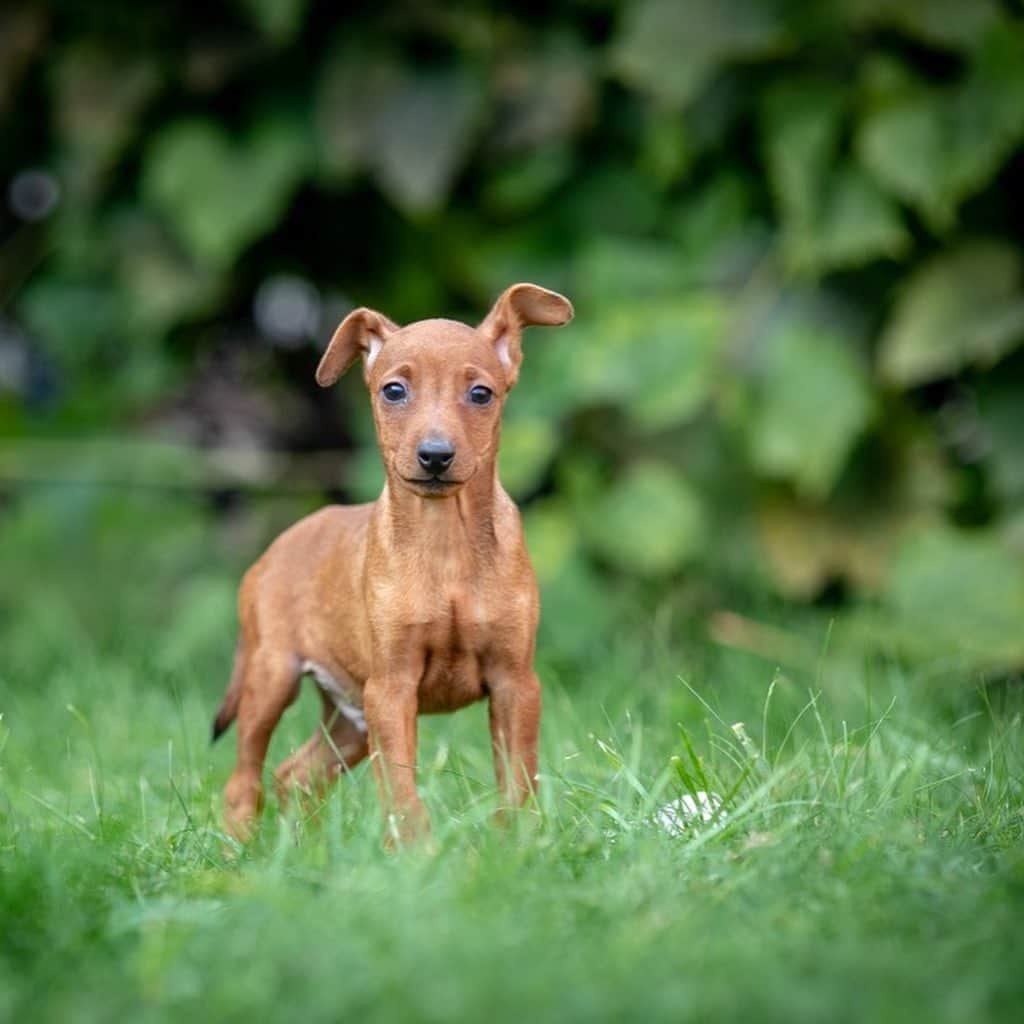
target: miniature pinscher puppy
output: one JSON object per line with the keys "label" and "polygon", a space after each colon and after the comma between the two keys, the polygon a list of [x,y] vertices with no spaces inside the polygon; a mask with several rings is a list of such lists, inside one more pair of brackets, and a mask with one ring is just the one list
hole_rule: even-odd
{"label": "miniature pinscher puppy", "polygon": [[316,372],[317,383],[327,388],[361,357],[386,473],[384,490],[373,504],[327,507],[303,519],[279,536],[245,575],[239,593],[240,635],[231,679],[213,726],[214,740],[238,718],[238,764],[225,788],[225,826],[240,840],[250,837],[263,800],[263,766],[272,732],[307,674],[317,683],[323,703],[322,720],[310,739],[276,770],[276,786],[283,799],[293,787],[315,791],[371,754],[390,842],[404,842],[428,830],[429,822],[416,789],[417,715],[452,711],[487,697],[497,782],[509,803],[525,802],[535,785],[541,694],[533,663],[540,604],[517,509],[496,476],[502,406],[521,368],[521,332],[529,325],[565,325],[574,315],[568,299],[530,283],[507,288],[478,328],[447,319],[426,320],[399,327],[380,313],[362,307],[351,312],[336,330]]}

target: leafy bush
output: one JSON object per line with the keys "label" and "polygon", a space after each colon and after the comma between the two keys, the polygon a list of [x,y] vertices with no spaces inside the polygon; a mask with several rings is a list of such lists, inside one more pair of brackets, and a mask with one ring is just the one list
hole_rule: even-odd
{"label": "leafy bush", "polygon": [[[570,294],[580,314],[569,332],[529,339],[522,382],[509,405],[503,460],[507,482],[527,506],[527,524],[551,606],[597,609],[595,573],[610,572],[663,593],[684,575],[807,601],[839,588],[862,597],[898,648],[965,655],[979,667],[1024,666],[1024,455],[1024,294],[1020,248],[1024,120],[1024,20],[993,0],[847,0],[822,6],[757,0],[562,1],[542,15],[481,6],[379,4],[340,19],[329,3],[239,1],[232,9],[185,18],[166,1],[126,8],[30,3],[0,14],[0,99],[11,210],[0,255],[0,282],[11,299],[0,337],[0,425],[12,436],[168,432],[168,407],[183,402],[187,421],[213,420],[205,438],[351,450],[317,485],[362,498],[378,477],[357,384],[346,383],[340,409],[312,393],[311,367],[334,322],[353,303],[375,304],[399,320],[439,314],[477,317],[511,280],[532,279]],[[16,172],[41,167],[60,184],[54,212],[15,202]],[[290,322],[260,315],[273,294],[299,305]],[[232,394],[266,397],[244,416],[210,381]],[[20,473],[18,448],[6,446],[0,471]]]}

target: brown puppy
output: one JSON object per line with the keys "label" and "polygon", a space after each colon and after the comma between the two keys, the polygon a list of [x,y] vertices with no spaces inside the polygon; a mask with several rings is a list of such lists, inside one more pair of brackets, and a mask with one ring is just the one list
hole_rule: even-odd
{"label": "brown puppy", "polygon": [[380,498],[369,505],[327,507],[283,532],[245,576],[239,593],[240,635],[232,677],[214,724],[214,739],[238,717],[238,761],[225,790],[225,824],[237,838],[248,838],[262,803],[262,769],[272,731],[297,694],[301,676],[311,674],[321,690],[324,718],[309,741],[282,764],[275,775],[282,797],[292,787],[314,788],[355,765],[372,751],[376,778],[391,840],[409,839],[429,827],[415,784],[418,713],[453,711],[488,696],[497,781],[508,799],[521,803],[532,791],[536,769],[541,687],[532,667],[539,611],[537,587],[524,544],[518,511],[495,475],[501,410],[521,364],[521,331],[528,325],[561,325],[573,318],[572,306],[565,297],[528,283],[506,290],[478,328],[440,318],[401,327],[365,307],[349,314],[336,331],[316,372],[318,384],[329,387],[361,356],[387,479]]}

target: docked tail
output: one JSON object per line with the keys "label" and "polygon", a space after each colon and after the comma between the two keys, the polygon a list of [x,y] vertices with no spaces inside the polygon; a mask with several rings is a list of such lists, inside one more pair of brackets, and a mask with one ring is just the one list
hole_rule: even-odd
{"label": "docked tail", "polygon": [[244,655],[241,641],[236,650],[231,677],[226,691],[213,723],[211,735],[211,743],[215,742],[229,727],[234,720],[238,712],[243,674],[243,665]]}

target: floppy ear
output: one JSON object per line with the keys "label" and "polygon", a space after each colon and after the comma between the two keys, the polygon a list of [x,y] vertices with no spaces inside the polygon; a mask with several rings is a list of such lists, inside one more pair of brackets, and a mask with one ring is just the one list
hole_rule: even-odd
{"label": "floppy ear", "polygon": [[361,307],[348,314],[336,330],[320,362],[315,375],[317,383],[323,387],[333,385],[360,355],[364,356],[365,370],[369,370],[388,336],[399,329],[397,325],[376,311]]}
{"label": "floppy ear", "polygon": [[560,326],[573,319],[574,312],[572,304],[562,295],[529,283],[520,283],[509,287],[498,299],[488,315],[477,329],[491,341],[505,370],[508,386],[515,385],[522,359],[521,336],[523,328],[534,325]]}

